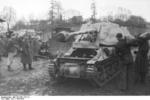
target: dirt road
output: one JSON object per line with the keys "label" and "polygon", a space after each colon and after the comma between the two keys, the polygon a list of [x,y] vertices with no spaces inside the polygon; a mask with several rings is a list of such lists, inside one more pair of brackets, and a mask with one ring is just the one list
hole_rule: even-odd
{"label": "dirt road", "polygon": [[48,66],[47,67],[48,61],[46,60],[40,60],[36,62],[33,63],[34,70],[30,71],[25,71],[21,70],[23,69],[21,64],[19,60],[19,58],[16,58],[14,63],[12,67],[13,69],[13,71],[12,72],[8,72],[5,64],[6,63],[6,59],[4,57],[3,60],[1,63],[1,67],[0,90],[0,95],[149,95],[150,93],[150,84],[143,86],[145,85],[138,85],[130,86],[130,89],[127,91],[120,91],[117,86],[117,79],[114,80],[109,83],[103,87],[101,88],[96,88],[91,85],[87,80],[72,79],[68,79],[62,83],[56,83],[50,80],[47,70]]}

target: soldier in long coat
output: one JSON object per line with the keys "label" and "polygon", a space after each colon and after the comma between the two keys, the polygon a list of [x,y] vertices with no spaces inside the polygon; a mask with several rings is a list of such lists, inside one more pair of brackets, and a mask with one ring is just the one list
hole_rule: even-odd
{"label": "soldier in long coat", "polygon": [[139,50],[138,50],[135,62],[135,82],[136,84],[139,80],[141,83],[145,83],[146,73],[147,75],[148,69],[148,54],[147,56],[149,48],[148,43],[148,39],[144,38],[138,38],[137,40],[139,48]]}
{"label": "soldier in long coat", "polygon": [[32,52],[30,43],[28,39],[23,39],[22,43],[20,44],[22,44],[21,47],[21,61],[23,65],[25,71],[26,69],[27,71],[26,65],[28,65],[30,70],[34,69],[32,67]]}
{"label": "soldier in long coat", "polygon": [[36,56],[38,55],[40,49],[40,45],[37,39],[33,38],[32,37],[31,46],[32,52],[33,60],[37,60]]}

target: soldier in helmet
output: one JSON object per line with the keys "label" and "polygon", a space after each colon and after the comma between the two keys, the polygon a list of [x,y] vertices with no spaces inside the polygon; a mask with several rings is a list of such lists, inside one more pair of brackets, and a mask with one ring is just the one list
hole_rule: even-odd
{"label": "soldier in helmet", "polygon": [[121,71],[120,79],[120,83],[119,85],[120,89],[125,90],[128,88],[128,79],[129,81],[128,76],[128,72],[130,68],[133,63],[133,60],[130,49],[130,48],[133,44],[134,46],[133,41],[129,43],[127,43],[126,39],[123,39],[123,37],[121,33],[118,33],[116,36],[118,40],[118,42],[116,46],[115,45],[116,50],[116,54],[118,55],[120,59],[119,63],[120,65],[119,64]]}

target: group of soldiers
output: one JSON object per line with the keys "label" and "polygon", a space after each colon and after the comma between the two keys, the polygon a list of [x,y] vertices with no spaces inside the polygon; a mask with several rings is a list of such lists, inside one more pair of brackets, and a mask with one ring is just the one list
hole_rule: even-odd
{"label": "group of soldiers", "polygon": [[[124,39],[122,33],[118,33],[116,36],[118,43],[115,45],[110,45],[100,44],[100,46],[111,47],[115,47],[115,52],[116,54],[119,58],[119,64],[121,73],[119,83],[119,88],[122,90],[127,90],[130,82],[131,82],[132,79],[133,84],[136,84],[140,82],[140,83],[145,84],[146,82],[146,75],[148,71],[148,52],[149,48],[148,43],[149,37],[137,37],[133,40],[129,41],[127,41],[125,37]],[[133,59],[130,48],[131,46],[135,46],[138,47],[138,51],[133,53],[136,53],[136,58],[134,62]],[[130,70],[133,69],[134,74],[132,75],[128,74],[132,71]]]}
{"label": "group of soldiers", "polygon": [[29,69],[29,70],[33,70],[32,64],[34,51],[32,45],[33,47],[34,43],[31,37],[29,36],[24,36],[17,38],[19,37],[15,37],[13,38],[12,36],[8,36],[6,37],[7,39],[6,45],[7,61],[7,65],[8,71],[12,71],[12,67],[11,66],[14,60],[14,57],[19,56],[20,56],[22,65],[23,65],[23,68],[26,72],[27,68],[27,64]]}

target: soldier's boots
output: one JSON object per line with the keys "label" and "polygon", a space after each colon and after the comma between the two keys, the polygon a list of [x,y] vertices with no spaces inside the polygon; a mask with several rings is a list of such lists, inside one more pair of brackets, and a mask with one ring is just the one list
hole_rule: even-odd
{"label": "soldier's boots", "polygon": [[23,70],[26,71],[27,71],[26,64],[23,64],[23,68],[24,66]]}
{"label": "soldier's boots", "polygon": [[22,69],[25,71],[27,71],[27,68],[25,67]]}
{"label": "soldier's boots", "polygon": [[34,69],[30,63],[29,66],[29,70],[33,70]]}
{"label": "soldier's boots", "polygon": [[14,71],[12,70],[10,65],[6,66],[8,67],[8,71]]}
{"label": "soldier's boots", "polygon": [[[28,64],[29,68],[29,70],[33,70],[34,69],[31,64]],[[27,68],[25,63],[24,65],[23,63],[24,71],[27,71]]]}

